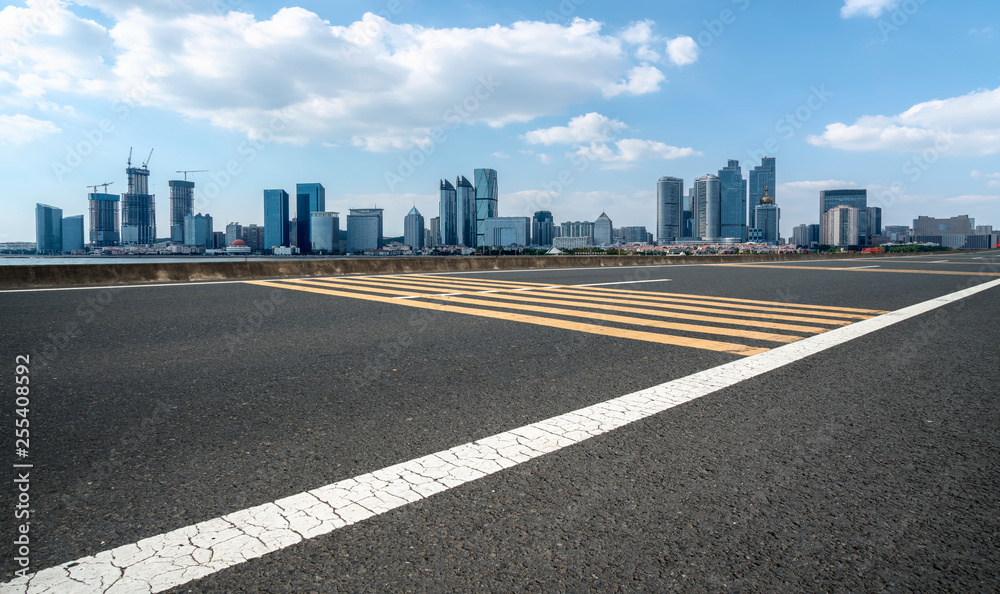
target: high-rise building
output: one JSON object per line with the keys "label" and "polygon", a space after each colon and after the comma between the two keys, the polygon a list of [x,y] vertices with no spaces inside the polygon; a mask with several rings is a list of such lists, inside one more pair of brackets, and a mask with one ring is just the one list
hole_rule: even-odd
{"label": "high-rise building", "polygon": [[191,246],[199,246],[210,249],[215,247],[215,240],[212,216],[199,214],[195,215],[188,214],[185,218],[185,225],[184,244]]}
{"label": "high-rise building", "polygon": [[860,217],[858,233],[859,234],[858,243],[842,244],[831,244],[821,240],[823,245],[859,245],[865,243],[867,234],[867,189],[842,189],[840,190],[828,190],[820,192],[820,218],[822,226],[823,215],[832,208],[843,205],[858,209]]}
{"label": "high-rise building", "polygon": [[607,245],[613,243],[614,230],[612,220],[603,211],[594,224],[594,245]]}
{"label": "high-rise building", "polygon": [[921,216],[913,221],[914,236],[960,235],[972,235],[975,226],[974,219],[970,219],[969,215],[963,215],[946,219]]}
{"label": "high-rise building", "polygon": [[748,228],[757,228],[753,219],[755,207],[760,204],[761,200],[765,194],[766,189],[772,198],[776,200],[776,163],[775,158],[763,157],[760,165],[755,167],[749,172],[748,191]]}
{"label": "high-rise building", "polygon": [[439,210],[441,230],[441,243],[444,245],[458,245],[459,241],[458,224],[457,190],[448,180],[440,180],[440,203]]}
{"label": "high-rise building", "polygon": [[821,226],[821,233],[820,244],[834,246],[851,246],[860,244],[861,217],[860,212],[866,212],[854,207],[843,204],[829,208],[823,215]]}
{"label": "high-rise building", "polygon": [[531,224],[531,220],[527,217],[491,217],[484,220],[484,247],[524,246],[528,244]]}
{"label": "high-rise building", "polygon": [[232,222],[227,224],[225,232],[225,247],[230,247],[235,240],[243,240],[243,227],[237,222]]}
{"label": "high-rise building", "polygon": [[62,209],[44,204],[36,203],[36,254],[61,254],[63,245],[62,236]]}
{"label": "high-rise building", "polygon": [[432,238],[430,245],[443,245],[441,241],[441,232],[440,217],[431,217],[429,224],[429,231]]}
{"label": "high-rise building", "polygon": [[682,222],[682,238],[692,238],[696,237],[694,223],[693,209],[694,201],[694,188],[689,188],[683,199]]}
{"label": "high-rise building", "polygon": [[729,160],[727,166],[719,171],[720,195],[720,235],[724,238],[734,238],[744,242],[747,238],[747,181],[743,178],[740,165],[738,160]]}
{"label": "high-rise building", "polygon": [[253,252],[261,252],[264,248],[264,227],[253,224],[244,226],[242,239]]}
{"label": "high-rise building", "polygon": [[793,244],[799,247],[803,247],[808,248],[819,243],[820,224],[802,224],[793,228]]}
{"label": "high-rise building", "polygon": [[277,247],[290,247],[289,224],[289,194],[282,189],[264,190],[264,210],[265,214],[264,243],[263,250],[268,252]]}
{"label": "high-rise building", "polygon": [[310,213],[310,239],[311,243],[310,248],[313,253],[323,253],[327,254],[339,251],[339,238],[340,234],[339,219],[339,212],[314,211]]}
{"label": "high-rise building", "polygon": [[592,246],[594,243],[594,223],[589,221],[577,221],[575,222],[563,222],[560,226],[561,230],[560,237],[569,238],[569,237],[580,238],[585,238],[586,242],[586,246]]}
{"label": "high-rise building", "polygon": [[127,167],[128,185],[128,191],[121,196],[122,204],[122,212],[121,241],[125,244],[133,244],[146,245],[154,243],[156,239],[155,206],[155,196],[149,193],[148,188],[150,172],[145,165],[141,167]]}
{"label": "high-rise building", "polygon": [[548,211],[536,211],[532,217],[531,244],[546,247],[552,245],[554,221],[552,214]]}
{"label": "high-rise building", "polygon": [[298,183],[296,187],[296,209],[295,213],[296,225],[296,236],[292,238],[293,244],[299,248],[301,253],[309,253],[311,249],[311,212],[325,212],[325,187],[319,183]]}
{"label": "high-rise building", "polygon": [[368,209],[350,209],[347,218],[347,247],[346,251],[354,253],[370,250],[381,249],[383,245],[383,209],[372,208]]}
{"label": "high-rise building", "polygon": [[414,205],[404,219],[404,244],[408,245],[415,250],[419,250],[425,247],[424,239],[425,231],[425,225],[424,218]]}
{"label": "high-rise building", "polygon": [[646,243],[649,235],[645,226],[631,226],[622,228],[622,241],[627,244]]}
{"label": "high-rise building", "polygon": [[719,177],[713,174],[709,174],[695,179],[694,194],[694,203],[693,207],[695,219],[694,223],[697,227],[697,237],[709,241],[721,239],[721,189]]}
{"label": "high-rise building", "polygon": [[84,249],[84,219],[83,215],[75,215],[77,216],[65,217],[62,220],[62,252],[68,252]]}
{"label": "high-rise building", "polygon": [[460,175],[456,180],[457,234],[457,244],[469,247],[476,247],[476,200],[475,189],[468,179]]}
{"label": "high-rise building", "polygon": [[765,193],[760,202],[754,209],[754,216],[755,224],[753,236],[754,240],[769,244],[778,244],[780,241],[780,210],[775,203],[774,198],[770,196],[768,188],[765,188]]}
{"label": "high-rise building", "polygon": [[882,211],[881,207],[867,207],[866,212],[866,231],[869,237],[874,236],[882,235]]}
{"label": "high-rise building", "polygon": [[119,208],[120,196],[103,193],[90,193],[88,197],[90,226],[89,240],[93,247],[106,247],[115,246],[120,243],[119,216]]}
{"label": "high-rise building", "polygon": [[486,218],[494,218],[499,216],[498,203],[498,178],[496,169],[477,168],[474,175],[475,181],[477,239],[476,246],[484,245],[485,222]]}
{"label": "high-rise building", "polygon": [[170,212],[169,222],[170,226],[170,240],[179,243],[184,243],[185,216],[193,214],[194,196],[194,189],[195,185],[193,181],[179,180],[168,180]]}
{"label": "high-rise building", "polygon": [[657,183],[657,240],[661,242],[673,242],[684,236],[683,223],[683,202],[684,184],[683,179],[672,177],[660,177]]}

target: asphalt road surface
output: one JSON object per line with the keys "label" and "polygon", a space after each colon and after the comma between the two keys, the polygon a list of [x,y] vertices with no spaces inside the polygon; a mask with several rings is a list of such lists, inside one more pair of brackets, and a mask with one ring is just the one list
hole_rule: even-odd
{"label": "asphalt road surface", "polygon": [[[46,591],[306,592],[513,591],[998,591],[1000,585],[1000,252],[773,264],[526,271],[0,292],[3,409],[0,465],[3,469],[1,592]],[[27,412],[16,404],[16,377],[30,377]],[[17,422],[28,419],[31,443],[15,443]],[[14,575],[27,558],[31,588]],[[17,370],[17,355],[30,355],[28,369]],[[20,537],[29,508],[28,544]]]}

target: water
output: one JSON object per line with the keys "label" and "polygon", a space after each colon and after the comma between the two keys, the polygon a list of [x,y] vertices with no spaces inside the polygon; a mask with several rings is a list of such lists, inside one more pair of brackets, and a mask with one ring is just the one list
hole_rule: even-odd
{"label": "water", "polygon": [[[0,266],[37,265],[67,265],[90,264],[129,264],[172,263],[219,262],[236,262],[245,260],[243,256],[108,256],[0,256]],[[321,259],[345,259],[343,258],[300,257],[249,256],[246,260],[267,261]]]}

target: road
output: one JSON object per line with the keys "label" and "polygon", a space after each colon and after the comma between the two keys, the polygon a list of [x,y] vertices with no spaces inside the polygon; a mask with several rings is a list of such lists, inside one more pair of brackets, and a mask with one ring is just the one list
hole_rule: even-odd
{"label": "road", "polygon": [[[1,292],[4,410],[4,504],[0,532],[7,543],[18,539],[16,464],[30,463],[30,590],[225,592],[390,591],[995,591],[1000,589],[1000,401],[1000,251],[967,254],[770,264],[526,271]],[[15,457],[15,356],[30,354],[30,454]],[[16,575],[16,547],[7,546],[0,592],[27,591]],[[503,456],[483,462],[481,452],[488,446]],[[347,490],[364,488],[368,498],[358,503]]]}

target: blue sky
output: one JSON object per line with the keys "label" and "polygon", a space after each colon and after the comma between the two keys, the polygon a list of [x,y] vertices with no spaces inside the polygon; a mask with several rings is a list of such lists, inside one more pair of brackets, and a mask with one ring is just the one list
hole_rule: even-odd
{"label": "blue sky", "polygon": [[122,0],[33,0],[8,4],[0,12],[0,198],[0,241],[34,241],[34,203],[61,206],[65,215],[86,214],[87,185],[112,182],[109,193],[124,192],[126,158],[142,163],[155,148],[150,164],[160,237],[167,235],[168,180],[182,178],[175,170],[196,170],[196,211],[211,214],[219,231],[226,221],[263,224],[263,190],[320,181],[327,189],[327,210],[384,207],[386,235],[401,234],[403,217],[414,204],[427,219],[438,214],[438,183],[486,166],[498,169],[501,216],[529,216],[538,209],[552,210],[556,221],[593,220],[606,211],[616,225],[655,225],[655,181],[666,174],[692,180],[738,159],[746,172],[766,155],[776,157],[783,237],[797,224],[818,222],[819,190],[867,186],[870,205],[883,206],[883,223],[908,225],[918,215],[945,217],[966,214],[1000,228],[1000,4],[993,0],[870,0],[649,2],[577,0],[496,3],[411,0],[277,3],[247,0],[151,0],[139,6]]}

